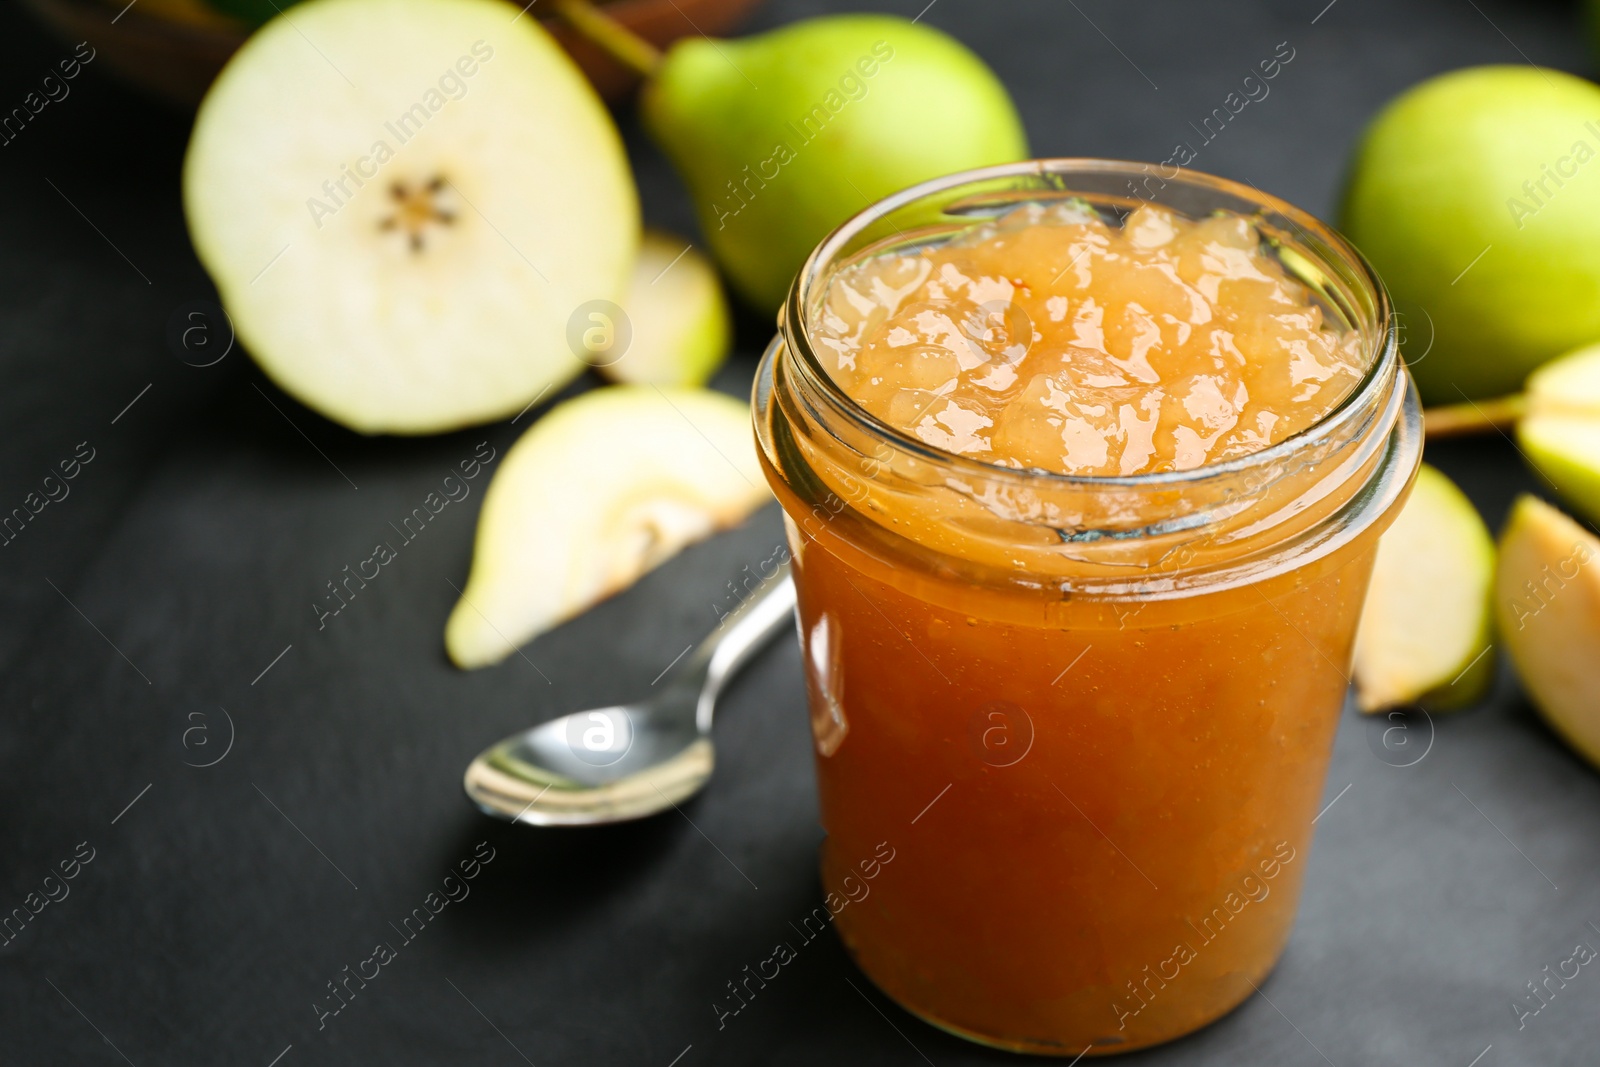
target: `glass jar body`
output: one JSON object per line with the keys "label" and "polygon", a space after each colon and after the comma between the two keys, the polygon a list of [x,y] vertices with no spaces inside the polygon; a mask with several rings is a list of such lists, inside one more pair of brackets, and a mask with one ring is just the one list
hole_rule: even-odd
{"label": "glass jar body", "polygon": [[[1218,1018],[1251,994],[1282,952],[1292,925],[1376,540],[1402,501],[1421,452],[1414,398],[1394,359],[1363,386],[1369,411],[1323,448],[1312,443],[1224,491],[1154,481],[1114,487],[1121,503],[1101,507],[1112,490],[1074,482],[1060,508],[1038,504],[1055,486],[978,485],[985,476],[844,420],[804,353],[805,290],[825,282],[829,265],[813,257],[756,384],[756,423],[765,470],[784,510],[794,565],[825,842],[821,864],[830,914],[852,957],[883,991],[926,1021],[988,1045],[1065,1056],[1132,1050],[1175,1038]],[[1380,291],[1374,291],[1374,345],[1389,346]],[[1103,530],[1087,514],[1121,514],[1125,529]],[[1059,512],[1081,506],[1081,522],[1058,525]]]}
{"label": "glass jar body", "polygon": [[988,617],[977,604],[960,610],[920,597],[897,574],[790,529],[817,752],[825,889],[843,901],[865,884],[859,865],[887,844],[896,857],[870,884],[870,896],[837,912],[836,928],[862,969],[896,1001],[934,1024],[998,1046],[1072,1055],[1155,1044],[1200,1027],[1240,1002],[1271,967],[1287,940],[1346,681],[1343,677],[1371,559],[1370,543],[1352,544],[1345,559],[1317,574],[1295,575],[1276,587],[1212,594],[1209,618],[1169,621],[1166,605],[1125,605],[1126,626],[1058,618],[1038,623]]}

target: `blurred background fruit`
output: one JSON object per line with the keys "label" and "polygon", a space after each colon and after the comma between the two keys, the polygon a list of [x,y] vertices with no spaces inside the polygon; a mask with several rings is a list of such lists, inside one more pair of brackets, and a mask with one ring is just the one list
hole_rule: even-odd
{"label": "blurred background fruit", "polygon": [[[645,229],[623,305],[628,335],[614,358],[597,346],[592,363],[605,377],[618,382],[677,386],[704,385],[728,357],[732,342],[732,319],[719,277],[710,261],[684,238],[661,230]],[[600,319],[592,319],[590,325],[603,334],[617,327]]]}
{"label": "blurred background fruit", "polygon": [[928,179],[972,168],[1027,158],[1028,144],[1019,116],[1002,83],[981,59],[959,42],[934,28],[894,16],[848,15],[803,20],[773,31],[735,40],[683,39],[667,50],[643,89],[642,108],[646,125],[676,166],[695,200],[702,232],[734,289],[759,311],[777,309],[807,255],[830,230],[887,195]]}
{"label": "blurred background fruit", "polygon": [[1521,66],[1491,66],[1454,71],[1428,80],[1399,95],[1373,120],[1357,150],[1343,206],[1342,227],[1382,275],[1407,326],[1404,347],[1425,401],[1436,405],[1515,392],[1536,366],[1584,342],[1600,339],[1600,162],[1600,86],[1561,71]]}
{"label": "blurred background fruit", "polygon": [[1527,381],[1525,413],[1517,425],[1516,435],[1525,456],[1545,481],[1576,511],[1592,523],[1600,523],[1600,344],[1578,350],[1540,367]]}
{"label": "blurred background fruit", "polygon": [[[195,107],[216,75],[249,34],[252,23],[228,13],[227,4],[264,6],[268,0],[141,0],[129,8],[124,0],[21,0],[65,39],[90,42],[99,55],[99,62],[135,86],[182,106]],[[760,0],[614,0],[604,5],[612,17],[643,38],[662,47],[683,36],[727,31],[735,26]],[[546,14],[540,18],[575,58],[605,99],[615,99],[629,92],[638,76]],[[290,7],[292,0],[280,0],[283,7]]]}

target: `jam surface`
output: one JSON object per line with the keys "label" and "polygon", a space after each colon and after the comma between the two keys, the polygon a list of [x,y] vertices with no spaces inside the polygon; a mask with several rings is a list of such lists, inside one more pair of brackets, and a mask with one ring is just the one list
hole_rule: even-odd
{"label": "jam surface", "polygon": [[999,465],[1087,476],[1132,475],[1188,469],[1261,450],[1317,423],[1354,390],[1366,369],[1358,333],[1333,329],[1305,286],[1288,275],[1248,218],[1224,213],[1194,221],[1153,205],[1138,208],[1119,226],[1109,224],[1085,205],[1069,201],[1048,206],[1026,204],[947,243],[869,257],[835,276],[811,329],[818,356],[840,387],[878,418],[936,448]]}

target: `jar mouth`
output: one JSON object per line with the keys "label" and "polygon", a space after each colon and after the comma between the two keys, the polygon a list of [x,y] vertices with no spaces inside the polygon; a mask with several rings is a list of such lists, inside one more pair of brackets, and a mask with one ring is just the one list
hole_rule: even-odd
{"label": "jar mouth", "polygon": [[[1196,487],[1217,479],[1236,479],[1272,467],[1353,430],[1376,413],[1397,372],[1399,358],[1390,299],[1372,266],[1347,240],[1312,215],[1250,185],[1174,165],[1172,177],[1157,173],[1161,165],[1091,158],[1049,158],[964,171],[911,186],[868,207],[839,226],[812,251],[796,278],[779,315],[779,333],[787,339],[814,396],[858,431],[951,472],[1027,490],[1170,490]],[[1078,475],[1033,468],[1017,469],[975,459],[933,446],[870,413],[847,393],[820,362],[811,335],[812,309],[824,294],[836,267],[883,249],[890,233],[906,236],[893,217],[908,207],[950,196],[939,217],[950,221],[950,233],[1007,208],[1047,199],[1083,198],[1096,206],[1130,208],[1146,202],[1181,208],[1182,195],[1146,196],[1138,192],[1139,181],[1190,192],[1211,211],[1230,210],[1252,220],[1265,233],[1298,235],[1299,240],[1279,249],[1288,269],[1343,314],[1346,328],[1361,330],[1367,338],[1367,365],[1360,382],[1315,424],[1262,449],[1226,460],[1185,469],[1129,475]],[[1109,192],[1110,183],[1126,179],[1127,192]],[[963,199],[957,192],[970,186],[975,192]]]}

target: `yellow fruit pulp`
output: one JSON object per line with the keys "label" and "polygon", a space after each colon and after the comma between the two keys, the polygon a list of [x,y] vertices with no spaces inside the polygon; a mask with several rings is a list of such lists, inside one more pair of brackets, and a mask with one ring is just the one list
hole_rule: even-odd
{"label": "yellow fruit pulp", "polygon": [[1228,213],[1192,221],[1153,205],[1134,210],[1119,228],[1071,202],[1018,208],[952,242],[866,258],[836,276],[813,326],[816,349],[838,384],[875,416],[932,446],[1003,466],[1098,476],[1184,470],[1258,451],[1316,424],[1355,388],[1365,370],[1358,334],[1332,329],[1304,285],[1289,277],[1249,219]]}

